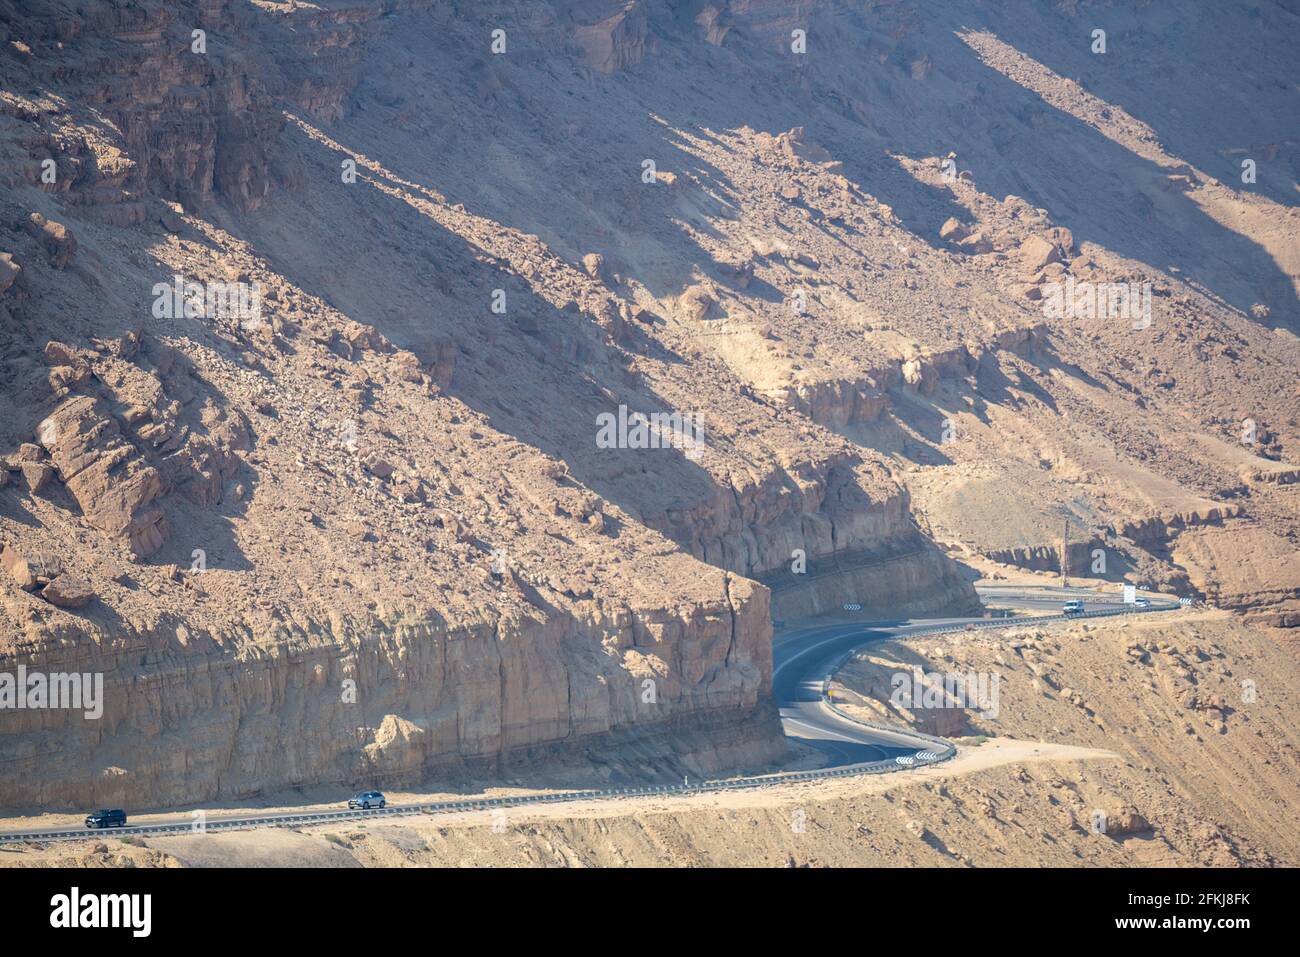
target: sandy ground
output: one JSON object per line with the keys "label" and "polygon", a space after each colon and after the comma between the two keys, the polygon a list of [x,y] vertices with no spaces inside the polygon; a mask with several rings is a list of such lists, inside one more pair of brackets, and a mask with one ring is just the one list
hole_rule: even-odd
{"label": "sandy ground", "polygon": [[903,718],[888,701],[893,675],[919,668],[927,675],[983,675],[998,682],[996,709],[965,709],[966,730],[973,735],[1035,737],[1079,746],[1104,747],[1120,755],[1122,794],[1131,811],[1147,820],[1156,834],[1188,856],[1209,863],[1294,861],[1300,858],[1300,837],[1293,823],[1300,801],[1300,743],[1294,719],[1300,708],[1294,689],[1300,678],[1288,632],[1250,625],[1221,611],[1196,611],[1010,629],[987,635],[926,636],[873,646],[840,672],[835,698],[847,710],[875,720],[897,721]]}
{"label": "sandy ground", "polygon": [[[345,866],[408,864],[505,864],[530,862],[510,860],[508,849],[492,847],[511,834],[526,838],[551,830],[609,832],[634,821],[650,828],[666,820],[712,822],[738,817],[752,822],[790,817],[790,835],[804,837],[797,822],[821,815],[834,815],[869,798],[942,790],[949,782],[1012,767],[1023,769],[1037,764],[1068,765],[1083,761],[1114,760],[1119,756],[1106,750],[1011,739],[990,739],[962,748],[956,758],[942,765],[895,774],[778,785],[761,789],[664,798],[632,798],[609,801],[572,802],[560,805],[333,824],[293,829],[271,829],[185,837],[113,838],[82,845],[66,842],[15,849],[0,849],[0,866],[76,864],[130,860],[140,865],[226,866]],[[429,857],[431,846],[470,845],[485,837],[481,851],[458,859]],[[650,861],[631,856],[621,863],[702,863],[699,859],[678,861],[669,855]],[[581,858],[561,854],[565,863],[595,863]],[[430,799],[432,795],[402,794],[401,799]],[[731,863],[774,863],[758,859]],[[693,854],[716,852],[699,847]]]}

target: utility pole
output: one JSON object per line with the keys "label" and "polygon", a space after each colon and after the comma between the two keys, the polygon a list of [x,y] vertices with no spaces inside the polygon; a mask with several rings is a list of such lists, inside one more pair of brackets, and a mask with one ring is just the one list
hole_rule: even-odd
{"label": "utility pole", "polygon": [[1064,531],[1062,543],[1061,561],[1062,583],[1062,587],[1068,588],[1069,558],[1069,518],[1067,514],[1064,520]]}

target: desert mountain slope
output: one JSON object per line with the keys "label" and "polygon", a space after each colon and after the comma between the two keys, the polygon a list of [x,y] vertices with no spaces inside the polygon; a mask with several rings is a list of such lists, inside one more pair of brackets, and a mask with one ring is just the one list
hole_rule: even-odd
{"label": "desert mountain slope", "polygon": [[[820,614],[850,601],[893,614],[974,607],[975,595],[954,554],[1050,568],[1066,515],[1084,555],[1108,554],[1104,576],[1198,592],[1271,623],[1294,624],[1300,606],[1296,250],[1294,91],[1284,87],[1296,17],[1282,6],[1214,11],[1183,48],[1165,48],[1111,4],[1011,5],[831,2],[329,3],[0,3],[0,183],[1,475],[0,653],[10,662],[105,673],[109,688],[102,722],[50,711],[0,715],[4,805],[170,804],[305,783],[400,779],[636,730],[717,727],[752,742],[752,762],[772,759],[770,615]],[[1044,290],[1067,283],[1134,287],[1150,315],[1049,315]],[[1261,102],[1232,101],[1201,31],[1249,54]],[[1198,100],[1177,86],[1187,56],[1198,65]],[[1094,21],[1108,24],[1109,53],[1087,53]],[[1258,182],[1240,183],[1239,155],[1258,160]],[[818,574],[785,588],[802,558]],[[638,433],[633,413],[663,418]]]}

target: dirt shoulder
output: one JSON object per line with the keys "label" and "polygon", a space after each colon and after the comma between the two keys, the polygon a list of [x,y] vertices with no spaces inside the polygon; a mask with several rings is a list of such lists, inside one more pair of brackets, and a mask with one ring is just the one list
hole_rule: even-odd
{"label": "dirt shoulder", "polygon": [[[1008,739],[991,739],[962,748],[956,759],[939,766],[893,774],[774,786],[762,789],[675,797],[576,802],[559,805],[327,825],[297,829],[135,839],[129,844],[116,838],[89,844],[61,843],[0,851],[0,866],[92,865],[129,859],[138,866],[505,866],[532,865],[633,866],[841,864],[976,863],[947,849],[949,826],[959,821],[941,808],[959,790],[982,809],[1011,781],[1077,779],[1083,763],[1112,762],[1118,756],[1104,750]],[[1090,852],[1100,864],[1123,848],[1113,841],[1098,842],[1076,823],[1069,828],[1073,840],[1095,845]],[[878,830],[891,836],[883,845],[863,839]],[[983,843],[963,824],[972,851]]]}

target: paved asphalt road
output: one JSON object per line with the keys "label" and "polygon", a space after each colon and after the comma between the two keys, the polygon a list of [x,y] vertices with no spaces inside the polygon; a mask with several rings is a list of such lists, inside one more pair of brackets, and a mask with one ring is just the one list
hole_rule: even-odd
{"label": "paved asphalt road", "polygon": [[[773,688],[786,736],[823,753],[835,765],[893,758],[917,752],[915,739],[872,729],[841,716],[827,706],[823,688],[828,673],[847,653],[866,645],[915,632],[935,630],[936,626],[963,626],[969,623],[988,623],[988,619],[983,617],[863,623],[841,622],[780,631],[775,638]],[[1084,602],[1085,611],[1118,612],[1124,608],[1120,593],[1099,594],[1091,590],[1055,587],[991,586],[978,588],[982,599],[988,607],[1012,606],[1058,616],[1065,601],[1076,597]],[[1151,611],[1177,607],[1178,601],[1166,598],[1152,598]]]}
{"label": "paved asphalt road", "polygon": [[[773,689],[786,735],[825,754],[828,769],[915,755],[931,745],[912,734],[869,727],[839,715],[826,704],[822,688],[830,670],[850,651],[867,644],[906,634],[990,622],[986,617],[866,623],[846,621],[778,631],[774,643]],[[533,804],[759,786],[785,779],[821,775],[825,772],[798,772],[693,783],[496,798],[475,798],[389,807],[382,810],[269,813],[259,815],[209,816],[205,823],[207,831],[305,825],[369,817],[504,808]],[[1098,595],[1091,591],[1048,588],[1026,591],[1023,587],[997,586],[979,590],[986,604],[1042,610],[1046,616],[1059,615],[1064,599],[1081,597],[1090,612],[1104,614],[1123,612],[1118,595]],[[191,832],[195,828],[192,815],[151,816],[150,822],[112,831],[90,831],[80,827],[0,832],[0,843],[28,840],[49,840]],[[1176,600],[1152,599],[1152,612],[1179,606]],[[848,769],[834,773],[860,773],[862,769]]]}

